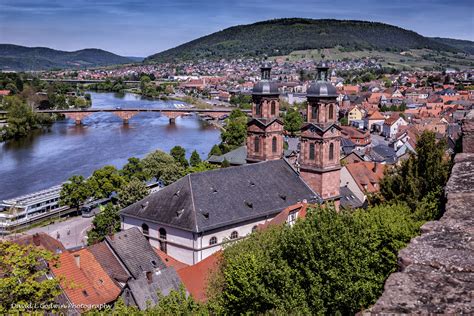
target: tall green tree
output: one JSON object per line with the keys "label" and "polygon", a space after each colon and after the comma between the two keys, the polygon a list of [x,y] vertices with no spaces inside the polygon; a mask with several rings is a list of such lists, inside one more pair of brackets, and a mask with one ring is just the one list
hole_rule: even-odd
{"label": "tall green tree", "polygon": [[74,175],[67,180],[62,186],[60,193],[60,197],[59,204],[62,206],[67,205],[74,208],[78,209],[88,198],[92,196],[92,191],[88,183],[84,177],[80,175]]}
{"label": "tall green tree", "polygon": [[124,167],[120,170],[120,174],[126,181],[130,181],[133,177],[138,179],[142,181],[146,181],[146,176],[143,170],[143,165],[139,158],[133,157],[132,157],[127,160],[129,161],[123,166]]}
{"label": "tall green tree", "polygon": [[[424,197],[431,196],[437,201],[441,201],[442,197],[443,188],[448,178],[450,163],[445,154],[446,144],[444,140],[437,141],[434,132],[424,131],[417,140],[416,155],[412,154],[409,158],[403,161],[400,166],[387,171],[381,182],[381,194],[386,201],[405,201],[414,210],[417,208],[418,204]],[[426,220],[433,219],[427,214]],[[441,213],[435,215],[435,217],[440,217]]]}
{"label": "tall green tree", "polygon": [[292,135],[295,135],[296,132],[299,132],[303,124],[303,118],[299,112],[298,111],[298,110],[293,109],[289,109],[285,116],[284,117],[284,129]]}
{"label": "tall green tree", "polygon": [[218,156],[222,155],[222,151],[219,145],[218,146],[217,144],[213,146],[210,151],[208,155],[208,158],[214,155],[217,156]]}
{"label": "tall green tree", "polygon": [[149,191],[147,187],[144,182],[136,178],[132,178],[131,180],[120,188],[118,192],[118,200],[121,207],[124,208],[142,199],[148,195]]}
{"label": "tall green tree", "polygon": [[184,148],[180,146],[175,146],[170,150],[170,154],[175,160],[177,162],[183,167],[186,168],[189,164],[185,156],[186,154],[186,152]]}
{"label": "tall green tree", "polygon": [[94,172],[87,182],[89,186],[93,193],[93,196],[98,199],[103,198],[108,198],[113,192],[117,192],[124,182],[124,179],[120,175],[118,171],[114,166],[109,165],[94,171]]}
{"label": "tall green tree", "polygon": [[110,203],[104,207],[100,205],[100,211],[94,218],[92,224],[92,229],[87,232],[88,244],[91,245],[99,242],[105,239],[106,236],[114,234],[120,230],[121,220],[120,222],[119,208]]}
{"label": "tall green tree", "polygon": [[143,169],[148,178],[152,178],[154,177],[159,180],[163,181],[165,185],[167,185],[179,179],[183,175],[184,170],[180,164],[178,164],[172,156],[162,151],[158,150],[147,155],[142,161],[143,165]]}
{"label": "tall green tree", "polygon": [[194,150],[191,155],[190,160],[190,164],[193,168],[194,167],[201,163],[201,159],[197,151],[195,150]]}
{"label": "tall green tree", "polygon": [[61,293],[59,282],[56,278],[47,278],[43,277],[48,273],[48,267],[46,263],[55,264],[57,257],[50,252],[33,246],[23,246],[7,241],[2,241],[0,244],[0,269],[1,273],[0,282],[0,314],[5,315],[18,315],[32,310],[26,310],[21,307],[30,304],[39,304],[46,305],[54,302],[55,298]]}
{"label": "tall green tree", "polygon": [[247,134],[247,123],[248,119],[245,113],[238,109],[234,109],[226,120],[226,124],[225,129],[221,134],[221,138],[224,146],[228,151],[232,150],[244,144]]}

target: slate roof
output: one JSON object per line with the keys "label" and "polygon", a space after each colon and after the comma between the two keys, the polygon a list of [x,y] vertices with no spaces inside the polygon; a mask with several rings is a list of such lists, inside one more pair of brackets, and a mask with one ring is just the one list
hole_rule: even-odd
{"label": "slate roof", "polygon": [[231,165],[241,165],[246,164],[247,150],[246,146],[241,146],[223,155],[213,155],[209,157],[208,162],[213,163],[221,163],[226,159],[230,164]]}
{"label": "slate roof", "polygon": [[369,154],[373,161],[378,162],[396,163],[396,153],[394,149],[386,145],[380,144],[379,145],[372,147],[370,152]]}
{"label": "slate roof", "polygon": [[366,203],[364,203],[357,198],[354,194],[348,187],[344,186],[340,188],[340,196],[341,196],[340,200],[341,206],[348,208],[359,208],[364,207]]}
{"label": "slate roof", "polygon": [[140,310],[146,310],[148,302],[153,306],[159,302],[158,292],[165,296],[166,296],[173,290],[178,290],[181,284],[180,278],[173,267],[170,267],[155,271],[151,275],[151,281],[146,277],[142,277],[138,279],[133,279],[128,282],[128,285],[135,301]]}
{"label": "slate roof", "polygon": [[113,253],[111,249],[107,246],[106,242],[101,242],[88,247],[89,250],[107,273],[117,282],[125,283],[130,277],[130,276],[124,267],[120,264],[119,260]]}
{"label": "slate roof", "polygon": [[309,202],[317,202],[321,199],[306,184],[285,160],[275,160],[241,166],[214,170],[198,173],[190,174],[136,203],[122,210],[122,215],[136,217],[193,232],[202,232],[266,216],[273,216],[289,206],[305,199]]}
{"label": "slate roof", "polygon": [[137,227],[133,227],[124,231],[119,232],[111,236],[106,237],[108,243],[127,269],[136,280],[146,272],[153,271],[156,269],[163,269],[167,267],[165,265],[149,243]]}

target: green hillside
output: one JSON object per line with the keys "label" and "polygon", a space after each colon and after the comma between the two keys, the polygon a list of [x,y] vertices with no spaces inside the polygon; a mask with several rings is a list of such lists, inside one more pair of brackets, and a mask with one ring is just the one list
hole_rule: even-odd
{"label": "green hillside", "polygon": [[112,65],[129,63],[134,62],[130,59],[99,49],[86,49],[70,52],[62,51],[41,47],[29,47],[7,44],[0,44],[0,70],[7,71],[12,70],[17,71],[45,70],[58,68],[62,69],[81,68]]}
{"label": "green hillside", "polygon": [[474,55],[474,42],[466,40],[461,40],[455,39],[445,38],[433,37],[435,38],[430,38],[440,43],[446,44],[454,47],[468,54]]}
{"label": "green hillside", "polygon": [[294,18],[290,19],[277,19],[246,25],[235,26],[197,39],[176,47],[148,57],[145,62],[169,62],[187,60],[249,57],[260,57],[265,54],[269,56],[278,56],[287,55],[294,51],[340,47],[344,50],[349,51],[374,50],[379,51],[398,52],[413,49],[428,49],[436,51],[454,52],[460,52],[460,48],[450,44],[449,41],[428,38],[411,31],[387,24],[373,22],[336,20],[321,20]]}

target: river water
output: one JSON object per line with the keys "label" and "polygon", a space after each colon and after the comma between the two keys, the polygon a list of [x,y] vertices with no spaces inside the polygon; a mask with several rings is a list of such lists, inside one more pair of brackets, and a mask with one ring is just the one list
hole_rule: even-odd
{"label": "river water", "polygon": [[[156,112],[136,114],[127,125],[122,124],[122,120],[111,113],[95,113],[83,120],[83,126],[76,126],[72,120],[57,121],[48,131],[35,131],[26,138],[0,143],[0,200],[10,198],[44,189],[61,183],[73,175],[79,174],[87,177],[95,170],[106,165],[113,165],[120,169],[131,156],[142,158],[148,153],[158,149],[168,152],[175,144],[185,148],[188,158],[194,149],[205,159],[213,144],[219,143],[220,131],[195,116],[177,118],[176,123],[170,126],[168,118]],[[148,100],[133,94],[97,93],[92,92],[92,108],[140,108],[144,107],[171,108],[182,102],[174,101]]]}

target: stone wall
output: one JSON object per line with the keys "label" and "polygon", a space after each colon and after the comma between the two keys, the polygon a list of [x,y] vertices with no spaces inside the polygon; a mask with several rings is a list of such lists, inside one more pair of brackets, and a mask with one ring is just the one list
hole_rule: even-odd
{"label": "stone wall", "polygon": [[385,284],[384,292],[374,306],[364,314],[474,314],[474,214],[473,210],[474,200],[474,124],[474,109],[463,123],[463,145],[464,153],[457,154],[450,178],[445,189],[447,199],[446,212],[440,220],[429,222],[422,226],[422,234],[411,241],[408,246],[399,252],[399,271],[390,275]]}

